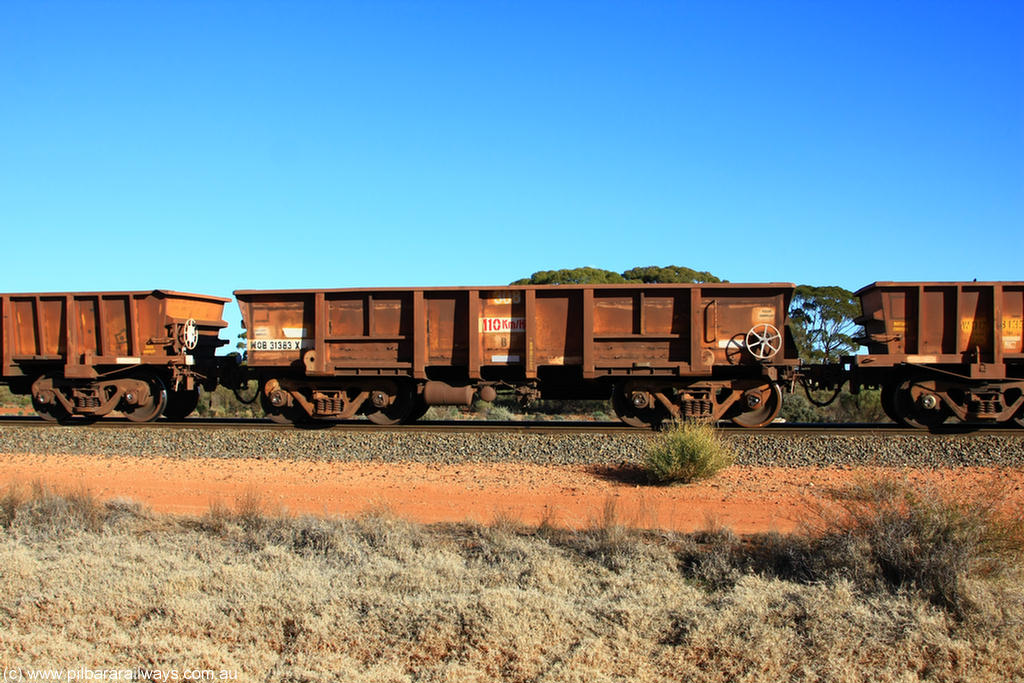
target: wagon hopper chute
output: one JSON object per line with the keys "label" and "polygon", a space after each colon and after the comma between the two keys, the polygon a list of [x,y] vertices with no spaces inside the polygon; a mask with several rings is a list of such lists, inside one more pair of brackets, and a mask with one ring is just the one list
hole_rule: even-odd
{"label": "wagon hopper chute", "polygon": [[668,418],[728,419],[745,426],[762,426],[776,416],[798,360],[787,326],[787,311],[794,288],[792,284],[715,284],[684,285],[584,285],[398,289],[254,290],[236,291],[246,330],[248,371],[259,379],[262,406],[273,419],[284,421],[349,418],[362,414],[381,424],[415,420],[432,405],[468,405],[477,397],[492,401],[499,391],[513,392],[522,399],[612,399],[621,418],[634,425],[655,425]]}

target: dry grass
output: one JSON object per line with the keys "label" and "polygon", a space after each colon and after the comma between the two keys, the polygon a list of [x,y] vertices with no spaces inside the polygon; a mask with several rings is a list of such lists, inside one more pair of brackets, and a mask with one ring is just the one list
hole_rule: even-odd
{"label": "dry grass", "polygon": [[[100,503],[84,492],[61,496],[38,486],[5,494],[0,503],[6,521],[0,531],[0,661],[12,666],[236,669],[242,681],[350,681],[820,681],[1003,681],[1024,678],[1024,588],[1012,555],[999,551],[1001,570],[967,564],[962,574],[971,609],[961,610],[935,600],[917,584],[868,580],[850,568],[863,560],[845,546],[823,540],[844,535],[855,549],[872,538],[852,517],[839,515],[834,525],[803,536],[740,538],[719,527],[691,536],[632,530],[611,500],[590,530],[572,533],[549,524],[528,529],[504,512],[490,525],[418,525],[402,521],[382,507],[351,521],[269,515],[256,492],[228,505],[219,503],[200,519],[158,517],[128,503]],[[1012,550],[1012,525],[993,535]],[[1000,526],[1006,519],[999,510],[989,521]],[[838,551],[840,559],[814,556]]]}

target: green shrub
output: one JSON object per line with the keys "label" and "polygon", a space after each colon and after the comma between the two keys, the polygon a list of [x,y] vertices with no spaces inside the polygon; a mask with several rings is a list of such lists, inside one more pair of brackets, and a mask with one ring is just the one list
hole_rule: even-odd
{"label": "green shrub", "polygon": [[[824,407],[814,405],[807,399],[802,390],[798,390],[787,396],[779,416],[787,422],[796,423],[884,423],[889,421],[881,407],[880,390],[863,390],[857,394],[852,394],[844,389],[833,403]],[[827,391],[814,392],[817,400],[825,400],[830,398],[831,392]]]}
{"label": "green shrub", "polygon": [[687,483],[695,480],[708,478],[733,463],[734,458],[729,448],[721,439],[714,427],[705,423],[684,422],[675,424],[655,437],[647,447],[645,467],[649,480],[654,483]]}
{"label": "green shrub", "polygon": [[493,405],[487,410],[486,419],[490,421],[509,421],[513,419],[513,413],[506,407],[499,405]]}
{"label": "green shrub", "polygon": [[24,408],[31,408],[31,397],[23,394],[15,394],[6,386],[0,386],[0,406]]}

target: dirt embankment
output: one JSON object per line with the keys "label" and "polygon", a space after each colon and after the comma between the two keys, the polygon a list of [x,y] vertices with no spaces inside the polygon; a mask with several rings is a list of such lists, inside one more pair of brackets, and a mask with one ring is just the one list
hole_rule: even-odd
{"label": "dirt embankment", "polygon": [[810,502],[831,490],[870,477],[881,476],[963,493],[982,492],[995,486],[1009,498],[1024,501],[1024,472],[1019,469],[969,467],[942,469],[848,467],[838,468],[733,466],[712,480],[688,486],[654,487],[643,485],[633,469],[587,465],[555,466],[523,463],[449,464],[292,461],[266,459],[179,459],[155,457],[2,454],[0,458],[0,483],[30,484],[38,480],[62,490],[84,488],[104,499],[125,498],[141,502],[157,511],[191,515],[204,514],[216,501],[233,507],[241,500],[257,500],[269,512],[350,516],[381,506],[404,518],[422,522],[488,522],[509,517],[533,526],[544,521],[575,529],[601,523],[613,507],[617,522],[639,527],[692,531],[719,524],[740,533],[794,530],[804,518]]}

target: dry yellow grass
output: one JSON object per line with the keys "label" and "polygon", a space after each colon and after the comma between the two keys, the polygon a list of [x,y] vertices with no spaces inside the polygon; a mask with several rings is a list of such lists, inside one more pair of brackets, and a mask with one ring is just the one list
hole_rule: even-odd
{"label": "dry yellow grass", "polygon": [[864,590],[842,576],[816,582],[788,580],[764,568],[744,570],[738,558],[749,543],[721,529],[689,537],[625,530],[611,508],[591,531],[529,530],[502,516],[491,526],[421,526],[399,520],[379,510],[354,520],[288,519],[258,515],[263,506],[254,494],[199,519],[160,518],[127,502],[100,504],[81,493],[66,498],[38,491],[18,493],[0,533],[0,664],[10,666],[226,669],[252,681],[766,681],[1003,681],[1024,678],[1024,590],[1018,577],[968,582],[975,610],[961,617],[910,591]]}

